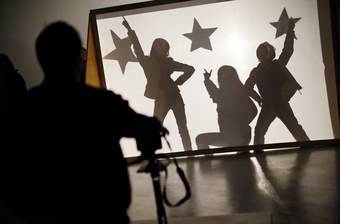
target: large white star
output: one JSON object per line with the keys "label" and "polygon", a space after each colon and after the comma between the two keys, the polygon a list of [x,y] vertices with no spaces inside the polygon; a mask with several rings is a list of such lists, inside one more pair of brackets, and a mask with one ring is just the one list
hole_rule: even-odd
{"label": "large white star", "polygon": [[199,48],[204,48],[210,50],[212,50],[211,41],[210,43],[210,38],[209,38],[212,34],[217,28],[218,27],[212,28],[208,28],[202,29],[202,28],[196,19],[195,17],[194,20],[193,29],[192,33],[187,33],[183,34],[184,36],[188,38],[192,41],[191,48],[191,52]]}
{"label": "large white star", "polygon": [[132,51],[131,46],[132,45],[130,39],[127,37],[123,39],[120,38],[115,32],[111,30],[111,33],[112,39],[116,48],[116,49],[111,52],[102,58],[112,60],[117,60],[119,64],[123,74],[124,74],[126,66],[128,62],[137,62],[137,58],[135,56]]}
{"label": "large white star", "polygon": [[[276,28],[276,38],[277,38],[288,32],[289,24],[290,19],[287,12],[285,8],[284,8],[282,12],[278,21],[276,22],[271,22],[270,24]],[[291,18],[294,23],[294,24],[298,22],[301,18]],[[296,37],[295,35],[295,39],[297,39]]]}

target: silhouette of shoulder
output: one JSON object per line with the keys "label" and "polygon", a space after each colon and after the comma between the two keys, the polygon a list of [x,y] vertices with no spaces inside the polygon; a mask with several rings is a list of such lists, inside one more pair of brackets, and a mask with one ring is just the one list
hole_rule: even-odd
{"label": "silhouette of shoulder", "polygon": [[[99,135],[99,131],[114,134],[117,138],[128,135],[132,131],[127,129],[130,128],[134,125],[133,120],[135,117],[135,113],[129,106],[127,101],[123,100],[121,96],[107,90],[99,89],[74,83],[61,86],[63,87],[44,84],[29,91],[27,101],[30,115],[34,117],[41,116],[46,116],[46,120],[52,117],[60,121],[59,123],[49,120],[50,123],[56,126],[60,126],[63,122],[66,126],[72,124],[77,135],[81,132],[83,132],[91,126]],[[42,121],[38,117],[37,120]]]}
{"label": "silhouette of shoulder", "polygon": [[79,98],[83,104],[99,103],[102,102],[111,101],[110,105],[111,104],[119,103],[128,104],[127,102],[123,100],[121,96],[116,94],[111,91],[97,88],[85,85],[73,84],[63,86],[43,85],[33,88],[28,92],[28,99],[43,98],[50,96],[54,96],[58,98],[63,98],[67,95],[70,99],[75,98]]}

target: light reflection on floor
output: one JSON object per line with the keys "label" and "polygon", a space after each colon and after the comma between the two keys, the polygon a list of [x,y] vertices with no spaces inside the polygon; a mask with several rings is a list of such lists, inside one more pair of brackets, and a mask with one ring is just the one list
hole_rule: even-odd
{"label": "light reflection on floor", "polygon": [[274,201],[280,205],[283,206],[283,202],[280,198],[276,190],[271,183],[267,178],[265,174],[262,169],[262,168],[257,159],[255,156],[251,156],[250,159],[255,168],[256,172],[256,174],[257,186],[258,186],[260,190],[262,190],[264,194],[265,194]]}
{"label": "light reflection on floor", "polygon": [[[271,150],[261,153],[254,153],[238,155],[203,156],[179,159],[180,166],[184,169],[192,188],[192,198],[179,208],[167,208],[167,215],[173,217],[211,216],[229,214],[256,212],[270,212],[273,216],[274,224],[289,224],[302,223],[313,224],[324,223],[331,224],[340,223],[340,183],[340,148],[334,148],[303,150],[296,149],[283,151]],[[129,213],[132,220],[151,219],[156,218],[156,214],[151,181],[149,175],[135,173],[139,166],[134,166],[129,168],[133,190],[133,200]],[[175,169],[169,167],[169,193],[171,200],[179,199],[183,194],[183,185],[175,175]]]}

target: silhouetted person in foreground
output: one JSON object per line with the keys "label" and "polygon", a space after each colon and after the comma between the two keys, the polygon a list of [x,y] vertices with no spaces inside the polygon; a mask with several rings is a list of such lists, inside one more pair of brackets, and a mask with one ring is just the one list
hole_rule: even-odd
{"label": "silhouetted person in foreground", "polygon": [[208,149],[210,145],[223,147],[248,145],[251,139],[251,128],[249,125],[255,117],[257,113],[257,109],[253,102],[248,96],[248,92],[240,81],[236,70],[232,66],[223,65],[218,71],[218,80],[219,88],[210,80],[211,72],[205,71],[204,76],[205,77],[204,84],[213,102],[217,104],[218,124],[221,132],[213,133],[205,133],[201,134],[196,137],[196,142],[198,149]]}
{"label": "silhouetted person in foreground", "polygon": [[36,53],[41,66],[45,74],[45,78],[41,85],[30,90],[20,111],[21,119],[12,119],[9,123],[11,128],[9,134],[10,140],[1,157],[2,195],[10,211],[30,223],[128,223],[127,209],[130,203],[130,186],[127,169],[127,165],[120,148],[119,141],[122,137],[131,137],[136,138],[137,145],[144,155],[151,155],[160,145],[160,136],[163,128],[158,120],[135,113],[122,98],[112,92],[93,88],[78,82],[81,42],[77,32],[70,26],[61,22],[57,22],[50,25],[41,32],[36,42]]}
{"label": "silhouetted person in foreground", "polygon": [[[289,101],[296,91],[302,88],[289,71],[286,66],[293,53],[294,36],[294,22],[290,21],[289,27],[282,52],[277,60],[275,58],[275,48],[267,42],[260,44],[256,52],[260,62],[257,67],[252,70],[245,84],[249,91],[250,96],[260,103],[262,102],[262,108],[257,121],[255,129],[254,144],[264,144],[264,137],[270,125],[277,116],[289,130],[293,136],[297,141],[305,141],[309,140],[307,135],[297,120],[289,103]],[[260,94],[260,97],[254,90],[254,85],[256,85]]]}
{"label": "silhouetted person in foreground", "polygon": [[[146,97],[154,100],[154,111],[153,115],[157,117],[162,123],[170,110],[173,111],[177,124],[182,141],[185,150],[192,150],[192,147],[189,132],[187,126],[187,121],[185,113],[185,106],[178,87],[188,80],[194,72],[194,67],[176,61],[169,57],[169,51],[170,47],[168,42],[164,39],[158,38],[154,40],[151,48],[150,55],[146,56],[144,53],[134,29],[133,31],[128,23],[124,18],[123,25],[127,28],[129,37],[133,45],[136,56],[144,71],[147,80],[146,89],[144,94]],[[184,72],[174,81],[170,76],[175,72]]]}
{"label": "silhouetted person in foreground", "polygon": [[[4,114],[5,110],[11,106],[20,103],[24,97],[27,91],[26,85],[24,80],[22,77],[14,67],[12,63],[8,57],[4,54],[0,54],[0,119],[5,119]],[[2,126],[1,123],[0,121],[0,126]]]}
{"label": "silhouetted person in foreground", "polygon": [[80,74],[79,77],[79,81],[83,83],[87,82],[86,81],[86,72],[87,56],[87,50],[83,47],[82,46],[81,53],[81,59],[79,73]]}

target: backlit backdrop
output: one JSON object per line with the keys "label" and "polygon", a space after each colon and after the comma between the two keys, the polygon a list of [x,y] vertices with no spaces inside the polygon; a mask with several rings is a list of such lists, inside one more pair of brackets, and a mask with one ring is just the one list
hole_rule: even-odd
{"label": "backlit backdrop", "polygon": [[[168,40],[170,46],[169,55],[176,61],[193,66],[196,70],[193,74],[179,89],[184,102],[188,128],[193,150],[197,149],[195,141],[196,136],[202,133],[219,131],[217,118],[216,105],[209,96],[204,83],[204,69],[212,71],[211,80],[217,85],[217,70],[223,65],[229,65],[235,68],[242,83],[246,81],[252,69],[258,65],[256,50],[259,44],[266,41],[275,46],[277,58],[281,52],[286,35],[279,32],[284,33],[284,19],[291,17],[295,19],[295,35],[294,52],[288,63],[287,68],[302,87],[301,93],[297,92],[289,102],[296,117],[311,140],[332,139],[333,135],[326,88],[320,36],[317,0],[235,0],[200,4],[183,7],[186,3],[173,4],[169,6],[157,6],[109,13],[97,15],[96,19],[105,80],[108,89],[122,95],[137,112],[149,115],[153,115],[154,105],[154,100],[143,96],[147,82],[142,68],[133,53],[129,54],[128,50],[134,52],[127,35],[127,30],[122,24],[124,16],[137,35],[145,54],[149,55],[153,41],[157,38],[162,38]],[[293,142],[295,140],[287,129],[279,119],[275,119],[268,129],[265,138],[265,143]],[[169,140],[175,151],[183,151],[183,146],[174,115],[170,111],[164,121],[164,126],[170,130]],[[125,139],[121,143],[125,156],[133,156],[138,155],[134,141]],[[250,124],[252,136],[249,144],[253,144],[254,130],[258,115]],[[179,73],[174,73],[171,77],[175,80]],[[165,146],[160,152],[169,152]],[[260,107],[256,104],[259,112]]]}

